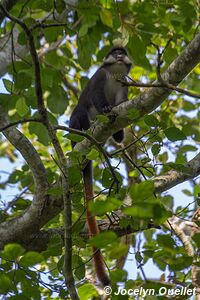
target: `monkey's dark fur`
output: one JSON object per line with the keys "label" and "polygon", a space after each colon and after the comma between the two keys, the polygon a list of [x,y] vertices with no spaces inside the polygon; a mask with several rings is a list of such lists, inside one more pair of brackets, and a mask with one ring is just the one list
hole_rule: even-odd
{"label": "monkey's dark fur", "polygon": [[[131,66],[131,62],[125,49],[125,48],[119,46],[111,49],[103,60],[103,63],[88,82],[81,94],[77,105],[73,111],[70,120],[70,127],[79,130],[87,130],[90,126],[90,121],[95,119],[96,115],[110,112],[113,107],[118,105],[123,102],[128,100],[128,90],[127,86],[124,86],[117,80],[122,78],[129,73]],[[92,163],[90,160],[83,171],[85,195],[87,214],[87,220],[90,236],[98,235],[99,231],[95,216],[92,215],[88,207],[89,201],[93,201],[94,196],[93,193],[93,186]],[[103,258],[101,252],[93,246],[94,263],[97,276],[101,283],[105,286],[110,284],[110,281],[106,273]],[[113,134],[114,140],[119,143],[123,141],[123,129]],[[72,146],[73,148],[75,144],[73,141]]]}

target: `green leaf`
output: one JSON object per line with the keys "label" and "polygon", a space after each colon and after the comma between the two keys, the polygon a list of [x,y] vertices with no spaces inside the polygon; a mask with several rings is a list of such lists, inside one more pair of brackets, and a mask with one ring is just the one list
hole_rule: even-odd
{"label": "green leaf", "polygon": [[46,146],[48,146],[50,142],[50,141],[47,129],[46,128],[43,124],[35,122],[30,122],[29,125],[29,132],[32,134],[36,135],[38,139],[39,142]]}
{"label": "green leaf", "polygon": [[198,151],[196,150],[198,150],[197,147],[196,147],[192,145],[183,145],[181,148],[181,152]]}
{"label": "green leaf", "polygon": [[3,80],[4,86],[9,93],[12,93],[13,87],[13,82],[9,80],[4,78]]}
{"label": "green leaf", "polygon": [[188,268],[191,267],[193,260],[193,258],[185,255],[178,257],[168,264],[170,265],[169,266],[172,271],[180,271],[186,269],[184,268]]}
{"label": "green leaf", "polygon": [[108,212],[114,211],[115,210],[119,208],[122,204],[122,202],[116,198],[108,197],[105,201],[101,200],[98,200],[91,204],[90,208],[91,210],[91,212],[96,213],[99,215],[102,215]]}
{"label": "green leaf", "polygon": [[18,257],[22,255],[25,251],[25,250],[21,245],[17,244],[16,244],[12,243],[14,244],[9,244],[5,245],[3,252],[4,253],[2,253],[4,257],[10,260],[14,260]]}
{"label": "green leaf", "polygon": [[57,264],[58,270],[61,274],[63,274],[64,268],[64,255],[62,256],[61,257],[58,262]]}
{"label": "green leaf", "polygon": [[195,233],[192,237],[192,238],[195,242],[198,248],[200,248],[200,233]]}
{"label": "green leaf", "polygon": [[30,87],[31,83],[32,83],[32,79],[30,75],[29,74],[29,73],[22,71],[23,72],[18,72],[20,73],[15,74],[14,78],[15,86],[16,89],[23,90],[29,87]]}
{"label": "green leaf", "polygon": [[115,242],[117,238],[117,236],[114,232],[108,231],[107,232],[103,232],[92,238],[91,239],[89,242],[90,244],[99,248],[102,248],[113,242]]}
{"label": "green leaf", "polygon": [[158,155],[161,149],[160,145],[158,144],[153,144],[151,150],[151,151],[154,156]]}
{"label": "green leaf", "polygon": [[[92,51],[95,51],[93,47],[94,46],[93,42],[90,38],[90,35],[88,34],[78,40],[78,61],[83,68],[88,69],[90,67],[91,59],[91,55],[88,54],[93,53]],[[96,49],[96,46],[95,47]]]}
{"label": "green leaf", "polygon": [[190,102],[185,100],[183,104],[183,110],[188,111],[192,111],[196,109],[196,105]]}
{"label": "green leaf", "polygon": [[26,100],[23,98],[19,98],[16,104],[16,109],[18,114],[22,117],[26,115],[29,111],[29,109],[27,105],[26,104]]}
{"label": "green leaf", "polygon": [[23,31],[19,33],[18,38],[18,43],[21,45],[23,45],[27,44],[27,39],[26,35],[24,31]]}
{"label": "green leaf", "polygon": [[110,121],[108,117],[104,115],[97,115],[96,118],[97,120],[105,124],[109,123],[109,121]]}
{"label": "green leaf", "polygon": [[85,264],[82,259],[79,255],[73,255],[72,260],[73,269],[75,274],[78,279],[79,280],[83,279],[85,276]]}
{"label": "green leaf", "polygon": [[182,192],[186,195],[190,197],[194,196],[193,195],[193,193],[187,189],[183,189]]}
{"label": "green leaf", "polygon": [[49,258],[51,256],[60,256],[62,254],[62,250],[63,242],[60,235],[53,235],[55,236],[51,237],[50,241],[49,241],[47,250],[43,252],[44,259],[45,258]]}
{"label": "green leaf", "polygon": [[3,294],[7,293],[10,289],[10,288],[12,285],[12,283],[9,277],[5,274],[0,274],[0,293]]}
{"label": "green leaf", "polygon": [[111,11],[110,11],[106,9],[101,9],[100,13],[100,17],[103,24],[109,27],[112,27],[113,26],[113,22],[112,15]]}
{"label": "green leaf", "polygon": [[167,128],[164,132],[167,138],[171,141],[185,140],[187,138],[183,132],[184,131],[182,131],[179,129],[175,127],[169,127],[171,128]]}
{"label": "green leaf", "polygon": [[131,121],[132,120],[136,119],[140,117],[140,113],[139,110],[135,109],[136,108],[133,108],[129,109],[128,113],[128,117]]}
{"label": "green leaf", "polygon": [[56,9],[59,14],[60,14],[64,11],[65,7],[65,2],[62,0],[57,0],[56,3]]}
{"label": "green leaf", "polygon": [[154,205],[145,203],[145,205],[141,203],[136,205],[135,205],[131,207],[126,208],[122,211],[126,214],[132,216],[136,218],[140,218],[145,219],[153,218],[153,206]]}
{"label": "green leaf", "polygon": [[137,262],[141,263],[143,260],[143,258],[140,252],[138,250],[135,255],[135,258]]}
{"label": "green leaf", "polygon": [[[23,292],[23,293],[27,298],[32,299],[37,299],[37,300],[41,299],[40,295],[39,286],[38,286],[35,284],[34,283],[35,280],[32,278],[30,279],[26,277],[21,281],[21,289]],[[29,273],[31,277],[32,277],[30,273],[30,270]]]}
{"label": "green leaf", "polygon": [[175,170],[183,172],[187,174],[192,174],[192,172],[191,168],[181,164],[177,164],[172,162],[171,163],[167,163],[166,166],[168,166],[172,169],[176,169]]}
{"label": "green leaf", "polygon": [[[52,112],[56,114],[63,114],[67,107],[69,102],[68,99],[67,93],[63,90],[63,88],[58,86],[57,88],[53,87],[50,94],[47,99],[48,108],[52,111],[50,112]],[[55,81],[54,77],[53,80]]]}
{"label": "green leaf", "polygon": [[78,33],[80,39],[80,37],[82,37],[87,34],[88,30],[88,24],[86,23],[84,23],[81,27]]}
{"label": "green leaf", "polygon": [[85,284],[83,285],[78,288],[78,292],[80,299],[88,300],[98,296],[97,290],[96,290],[92,284]]}
{"label": "green leaf", "polygon": [[170,235],[158,234],[157,237],[157,241],[158,245],[163,247],[170,248],[174,249],[175,244],[174,241]]}
{"label": "green leaf", "polygon": [[39,263],[44,260],[44,257],[40,254],[36,252],[32,251],[28,252],[21,258],[19,263],[24,267],[28,267],[33,266],[38,263]]}
{"label": "green leaf", "polygon": [[[157,202],[156,201],[155,197],[153,198],[152,196],[152,199],[147,199],[151,201],[149,202],[142,203],[142,202],[134,204],[134,206],[123,209],[123,211],[124,213],[133,217],[137,219],[149,219],[151,218],[158,222],[162,222],[172,215],[172,213],[165,208],[161,203]],[[154,203],[153,201],[154,199]]]}
{"label": "green leaf", "polygon": [[140,65],[146,69],[149,70],[151,70],[151,66],[147,58],[146,57],[146,46],[140,36],[135,34],[136,35],[132,35],[129,40],[128,47],[130,53],[135,63],[135,64]]}
{"label": "green leaf", "polygon": [[132,199],[134,200],[143,202],[143,200],[145,200],[153,195],[154,191],[154,185],[153,181],[152,181],[148,180],[150,181],[145,181],[138,184],[137,184],[132,185],[129,192]]}
{"label": "green leaf", "polygon": [[120,244],[116,247],[113,247],[110,253],[109,257],[112,259],[119,259],[128,253],[129,247],[129,246],[124,244]]}
{"label": "green leaf", "polygon": [[[102,178],[102,185],[106,188],[110,188],[111,184],[112,184],[114,179],[112,174],[111,173],[109,168],[105,168],[103,171]],[[120,174],[116,171],[115,170],[115,175],[117,178],[119,182],[119,187],[121,183],[122,182],[122,178],[121,174]]]}
{"label": "green leaf", "polygon": [[84,137],[77,134],[74,134],[70,133],[63,136],[66,137],[72,141],[77,143],[82,141],[84,138]]}
{"label": "green leaf", "polygon": [[94,160],[98,158],[99,154],[99,153],[96,149],[92,148],[90,152],[86,155],[87,159],[92,160]]}
{"label": "green leaf", "polygon": [[62,194],[62,188],[59,186],[55,186],[57,187],[53,187],[49,188],[48,193],[48,195],[58,196]]}
{"label": "green leaf", "polygon": [[[115,270],[111,270],[110,275],[111,278],[113,282],[123,282],[127,280],[127,271],[120,269],[113,269]],[[124,299],[124,296],[121,298]],[[116,299],[118,299],[117,297]]]}
{"label": "green leaf", "polygon": [[13,183],[12,184],[16,183],[21,180],[22,180],[23,176],[23,172],[20,170],[15,170],[14,172],[10,174],[9,179],[9,183]]}
{"label": "green leaf", "polygon": [[199,185],[195,185],[194,188],[194,195],[195,197],[199,197],[200,195],[200,186]]}
{"label": "green leaf", "polygon": [[156,127],[159,126],[159,121],[152,115],[146,115],[144,118],[145,123],[150,126],[152,127]]}
{"label": "green leaf", "polygon": [[63,29],[60,27],[49,27],[51,28],[46,28],[44,32],[45,38],[49,43],[52,43],[57,40],[59,36],[63,36]]}
{"label": "green leaf", "polygon": [[68,170],[69,178],[69,183],[70,185],[74,185],[80,182],[82,178],[82,175],[78,166],[71,166],[71,168],[70,166]]}

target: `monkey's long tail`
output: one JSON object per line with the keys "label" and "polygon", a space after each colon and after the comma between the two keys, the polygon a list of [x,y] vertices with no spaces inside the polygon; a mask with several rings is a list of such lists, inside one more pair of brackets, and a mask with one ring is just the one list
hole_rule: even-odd
{"label": "monkey's long tail", "polygon": [[[93,180],[92,163],[90,160],[83,171],[84,187],[85,191],[86,211],[87,221],[89,232],[90,237],[95,236],[99,233],[99,229],[97,224],[96,217],[90,212],[89,207],[89,203],[94,200],[92,199],[94,198],[93,191]],[[110,285],[110,281],[105,269],[105,266],[102,254],[98,248],[94,247],[93,248],[93,252],[94,258],[93,256],[95,270],[98,278],[101,283],[105,286]]]}

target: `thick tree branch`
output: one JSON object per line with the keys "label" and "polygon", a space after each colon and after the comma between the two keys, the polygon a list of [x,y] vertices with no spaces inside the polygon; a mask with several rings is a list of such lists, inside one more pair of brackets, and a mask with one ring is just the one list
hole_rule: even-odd
{"label": "thick tree branch", "polygon": [[[46,175],[46,171],[40,157],[35,149],[31,143],[20,131],[15,128],[9,128],[5,130],[4,129],[3,133],[13,146],[19,151],[30,168],[32,172],[34,181],[35,188],[35,192],[33,202],[29,209],[20,217],[13,219],[1,224],[0,229],[1,242],[4,244],[11,239],[15,239],[18,234],[20,239],[24,240],[25,234],[23,233],[29,234],[29,232],[34,232],[40,226],[41,220],[42,211],[47,200],[48,184]],[[2,106],[0,104],[0,126],[5,127],[9,122],[5,112],[4,111]]]}
{"label": "thick tree branch", "polygon": [[[30,242],[23,245],[27,250],[43,251],[47,249],[48,243],[53,236],[60,236],[64,240],[65,231],[63,226],[58,228],[44,229],[32,234],[30,241]],[[120,227],[119,223],[116,222],[112,223],[108,219],[106,220],[98,220],[98,225],[101,232],[110,230],[115,232],[118,237],[122,237],[129,234],[144,231],[149,229],[149,228],[148,224],[139,226],[138,227],[137,229],[134,229],[130,226],[123,228]],[[87,239],[89,238],[89,233],[87,228],[84,228],[81,232],[75,235],[73,235],[73,238],[80,237]]]}
{"label": "thick tree branch", "polygon": [[[20,152],[24,159],[27,163],[31,170],[33,175],[35,186],[35,192],[36,194],[35,199],[40,199],[43,194],[44,190],[46,190],[48,186],[46,175],[46,171],[40,157],[30,141],[18,130],[17,129],[12,127],[11,129],[10,127],[2,131],[4,135],[7,138],[13,146]],[[2,106],[0,104],[0,127],[4,128],[8,127],[9,121],[5,112]]]}
{"label": "thick tree branch", "polygon": [[175,216],[172,217],[165,222],[165,226],[177,236],[183,244],[185,251],[186,252],[188,256],[194,256],[195,252],[191,242],[191,236],[192,228],[194,227],[198,228],[198,226],[193,222],[184,221]]}
{"label": "thick tree branch", "polygon": [[186,164],[187,169],[188,167],[188,172],[185,172],[185,173],[174,170],[172,170],[167,173],[163,175],[158,176],[154,178],[155,190],[158,193],[160,193],[169,189],[179,184],[196,177],[199,175],[200,175],[200,153],[199,153],[191,160]]}

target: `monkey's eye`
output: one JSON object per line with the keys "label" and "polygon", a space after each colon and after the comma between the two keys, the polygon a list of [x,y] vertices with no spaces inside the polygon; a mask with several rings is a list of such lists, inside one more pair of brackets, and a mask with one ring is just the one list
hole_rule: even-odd
{"label": "monkey's eye", "polygon": [[116,58],[122,58],[124,54],[121,50],[117,50],[117,52],[116,50],[113,56]]}

